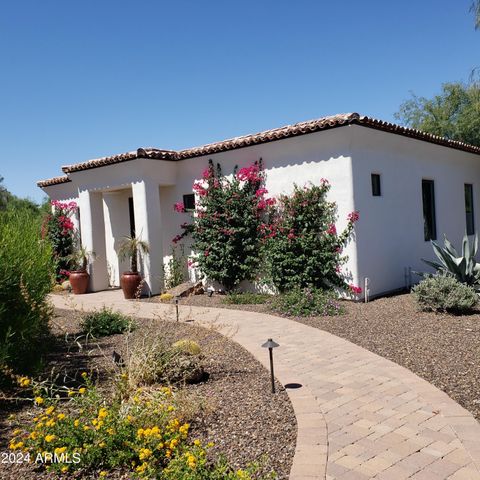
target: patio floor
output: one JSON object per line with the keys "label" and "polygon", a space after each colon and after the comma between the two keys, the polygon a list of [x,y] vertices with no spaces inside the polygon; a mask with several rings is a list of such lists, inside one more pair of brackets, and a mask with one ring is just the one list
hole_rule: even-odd
{"label": "patio floor", "polygon": [[[444,393],[406,369],[345,340],[323,331],[288,319],[260,313],[210,308],[183,306],[179,304],[180,321],[192,321],[200,325],[216,324],[220,331],[228,335],[249,351],[268,368],[268,352],[260,346],[269,337],[281,344],[274,352],[276,378],[284,385],[301,384],[300,388],[287,388],[298,422],[297,446],[290,478],[294,480],[305,479],[383,479],[400,480],[408,478],[420,479],[480,480],[480,425],[473,416]],[[91,310],[105,305],[131,315],[148,318],[176,319],[174,306],[150,302],[126,301],[120,289],[78,296],[68,295],[52,295],[51,300],[56,308]]]}

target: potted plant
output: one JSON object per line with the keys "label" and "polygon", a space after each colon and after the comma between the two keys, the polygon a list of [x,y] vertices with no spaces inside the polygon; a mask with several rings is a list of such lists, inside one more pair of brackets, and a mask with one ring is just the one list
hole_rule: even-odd
{"label": "potted plant", "polygon": [[130,260],[130,271],[123,272],[120,279],[120,283],[125,297],[127,299],[133,299],[136,297],[142,278],[138,271],[138,257],[143,255],[149,252],[149,246],[147,242],[142,240],[135,236],[125,236],[120,246],[118,253],[120,259],[123,260],[127,258]]}
{"label": "potted plant", "polygon": [[72,269],[70,273],[69,280],[74,294],[85,294],[88,288],[90,275],[87,271],[87,267],[89,262],[95,259],[95,253],[87,250],[84,246],[79,246],[70,257],[70,260],[72,265]]}

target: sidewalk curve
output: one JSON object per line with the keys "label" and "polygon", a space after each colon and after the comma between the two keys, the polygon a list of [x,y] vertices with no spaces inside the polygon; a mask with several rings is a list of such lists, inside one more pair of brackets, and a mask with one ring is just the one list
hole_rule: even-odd
{"label": "sidewalk curve", "polygon": [[[298,427],[296,451],[290,476],[290,480],[338,479],[345,480],[354,479],[401,480],[409,478],[417,480],[480,480],[480,425],[471,414],[444,393],[409,370],[332,334],[288,319],[266,314],[245,311],[185,306],[179,305],[180,320],[192,320],[201,325],[214,321],[233,334],[233,339],[249,351],[268,368],[268,354],[260,345],[268,338],[273,338],[281,346],[275,350],[275,375],[283,385],[291,383],[302,384],[301,388],[287,389],[296,415]],[[68,295],[50,295],[56,308],[91,310],[105,305],[129,314],[150,318],[175,319],[174,306],[150,302],[125,301],[121,291],[114,290],[78,296]]]}

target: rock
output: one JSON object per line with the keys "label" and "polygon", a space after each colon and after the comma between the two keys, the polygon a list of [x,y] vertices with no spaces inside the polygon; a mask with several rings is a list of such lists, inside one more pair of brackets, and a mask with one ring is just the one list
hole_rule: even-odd
{"label": "rock", "polygon": [[167,291],[167,293],[173,295],[173,297],[184,297],[188,296],[192,294],[201,287],[203,288],[201,282],[193,283],[189,281],[181,284]]}

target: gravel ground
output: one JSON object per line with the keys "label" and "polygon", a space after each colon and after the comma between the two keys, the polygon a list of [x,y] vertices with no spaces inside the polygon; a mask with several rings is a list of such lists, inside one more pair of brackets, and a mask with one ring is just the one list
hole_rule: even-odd
{"label": "gravel ground", "polygon": [[[169,342],[184,338],[194,339],[200,344],[205,360],[205,369],[209,374],[209,379],[202,383],[187,386],[185,392],[202,403],[202,408],[192,420],[191,437],[215,442],[212,455],[223,454],[235,468],[244,467],[247,463],[264,459],[265,465],[264,472],[275,471],[280,479],[288,478],[296,443],[296,421],[293,410],[285,390],[277,383],[278,393],[272,397],[269,391],[269,374],[259,362],[239,345],[212,329],[207,329],[183,323],[178,324],[159,320],[138,319],[139,326],[132,336],[144,335],[150,332],[158,333]],[[125,347],[124,335],[117,335],[100,340],[99,346],[92,344],[81,352],[73,341],[78,331],[78,315],[67,311],[59,311],[51,324],[57,340],[49,360],[48,369],[54,367],[58,371],[66,370],[70,372],[98,369],[101,385],[107,386],[112,350],[122,353]],[[0,451],[6,451],[9,427],[6,419],[12,411],[20,418],[29,416],[28,406],[0,401]],[[43,472],[33,471],[28,465],[0,465],[0,479],[37,478],[55,478]],[[114,478],[129,478],[128,474],[119,472]],[[68,344],[64,339],[68,333]]]}
{"label": "gravel ground", "polygon": [[[411,295],[406,293],[375,300],[367,304],[342,301],[346,311],[345,315],[334,317],[291,318],[297,321],[326,331],[348,340],[409,369],[445,392],[474,415],[480,421],[480,312],[480,307],[470,315],[457,316],[446,314],[438,314],[418,311]],[[268,312],[268,305],[231,306],[222,304],[222,296],[211,297],[201,295],[180,300],[182,304],[186,304],[226,308],[238,308],[253,311]]]}

